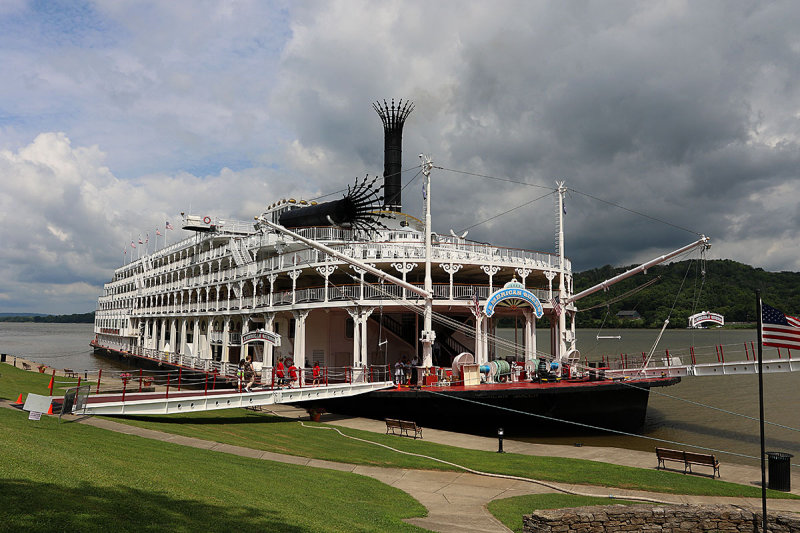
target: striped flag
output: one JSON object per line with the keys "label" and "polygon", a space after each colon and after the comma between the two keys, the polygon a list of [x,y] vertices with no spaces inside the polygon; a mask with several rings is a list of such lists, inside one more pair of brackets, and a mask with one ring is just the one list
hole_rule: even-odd
{"label": "striped flag", "polygon": [[174,229],[172,225],[171,225],[169,221],[166,221],[165,229],[169,230],[173,230]]}
{"label": "striped flag", "polygon": [[480,316],[481,312],[479,299],[476,293],[473,293],[473,307],[474,307],[472,311],[474,315],[476,318]]}
{"label": "striped flag", "polygon": [[562,309],[559,302],[559,298],[556,294],[551,298],[550,302],[552,306],[554,312],[556,316],[560,316]]}
{"label": "striped flag", "polygon": [[791,349],[800,349],[800,319],[792,316],[785,315],[780,311],[766,304],[762,304],[762,342],[763,346],[780,347]]}

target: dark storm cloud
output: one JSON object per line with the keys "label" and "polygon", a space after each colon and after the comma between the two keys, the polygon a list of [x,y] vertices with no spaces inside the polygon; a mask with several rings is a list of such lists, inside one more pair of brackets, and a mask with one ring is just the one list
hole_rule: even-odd
{"label": "dark storm cloud", "polygon": [[6,112],[0,119],[0,168],[7,178],[0,196],[5,234],[0,303],[15,308],[28,298],[74,313],[93,305],[103,280],[124,260],[128,243],[186,210],[246,220],[281,196],[312,197],[342,189],[358,177],[383,173],[382,126],[371,104],[382,99],[411,99],[415,104],[404,134],[404,211],[422,216],[418,153],[430,154],[438,167],[432,174],[435,231],[468,230],[470,239],[553,252],[556,208],[550,192],[561,179],[574,191],[567,196],[567,252],[576,269],[642,260],[683,245],[704,233],[714,238],[712,254],[775,270],[799,270],[800,179],[800,8],[794,2],[391,2],[359,0],[272,4],[231,4],[209,0],[198,5],[121,2],[93,4],[93,47],[78,41],[28,38],[46,30],[24,1],[0,13],[0,23],[24,25],[4,33],[0,55],[10,75],[0,90]]}

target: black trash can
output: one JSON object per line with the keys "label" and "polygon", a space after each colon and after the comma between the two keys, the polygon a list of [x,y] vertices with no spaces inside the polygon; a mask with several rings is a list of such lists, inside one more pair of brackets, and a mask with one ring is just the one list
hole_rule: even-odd
{"label": "black trash can", "polygon": [[783,452],[766,452],[768,459],[768,488],[770,489],[788,492],[791,491],[790,460],[794,455]]}

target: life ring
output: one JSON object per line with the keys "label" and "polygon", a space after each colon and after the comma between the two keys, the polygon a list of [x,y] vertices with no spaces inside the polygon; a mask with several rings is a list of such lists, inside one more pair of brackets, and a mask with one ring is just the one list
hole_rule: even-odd
{"label": "life ring", "polygon": [[209,224],[211,223],[211,218],[207,216],[205,216],[203,220],[204,223]]}

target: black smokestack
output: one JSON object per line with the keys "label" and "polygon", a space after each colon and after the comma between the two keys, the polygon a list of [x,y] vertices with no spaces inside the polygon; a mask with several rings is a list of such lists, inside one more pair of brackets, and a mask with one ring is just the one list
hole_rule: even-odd
{"label": "black smokestack", "polygon": [[414,108],[413,102],[399,100],[396,106],[392,98],[391,107],[383,100],[383,106],[379,103],[374,103],[373,107],[381,118],[384,126],[385,140],[384,171],[384,206],[387,210],[399,212],[402,208],[401,189],[402,154],[402,133],[404,122]]}

